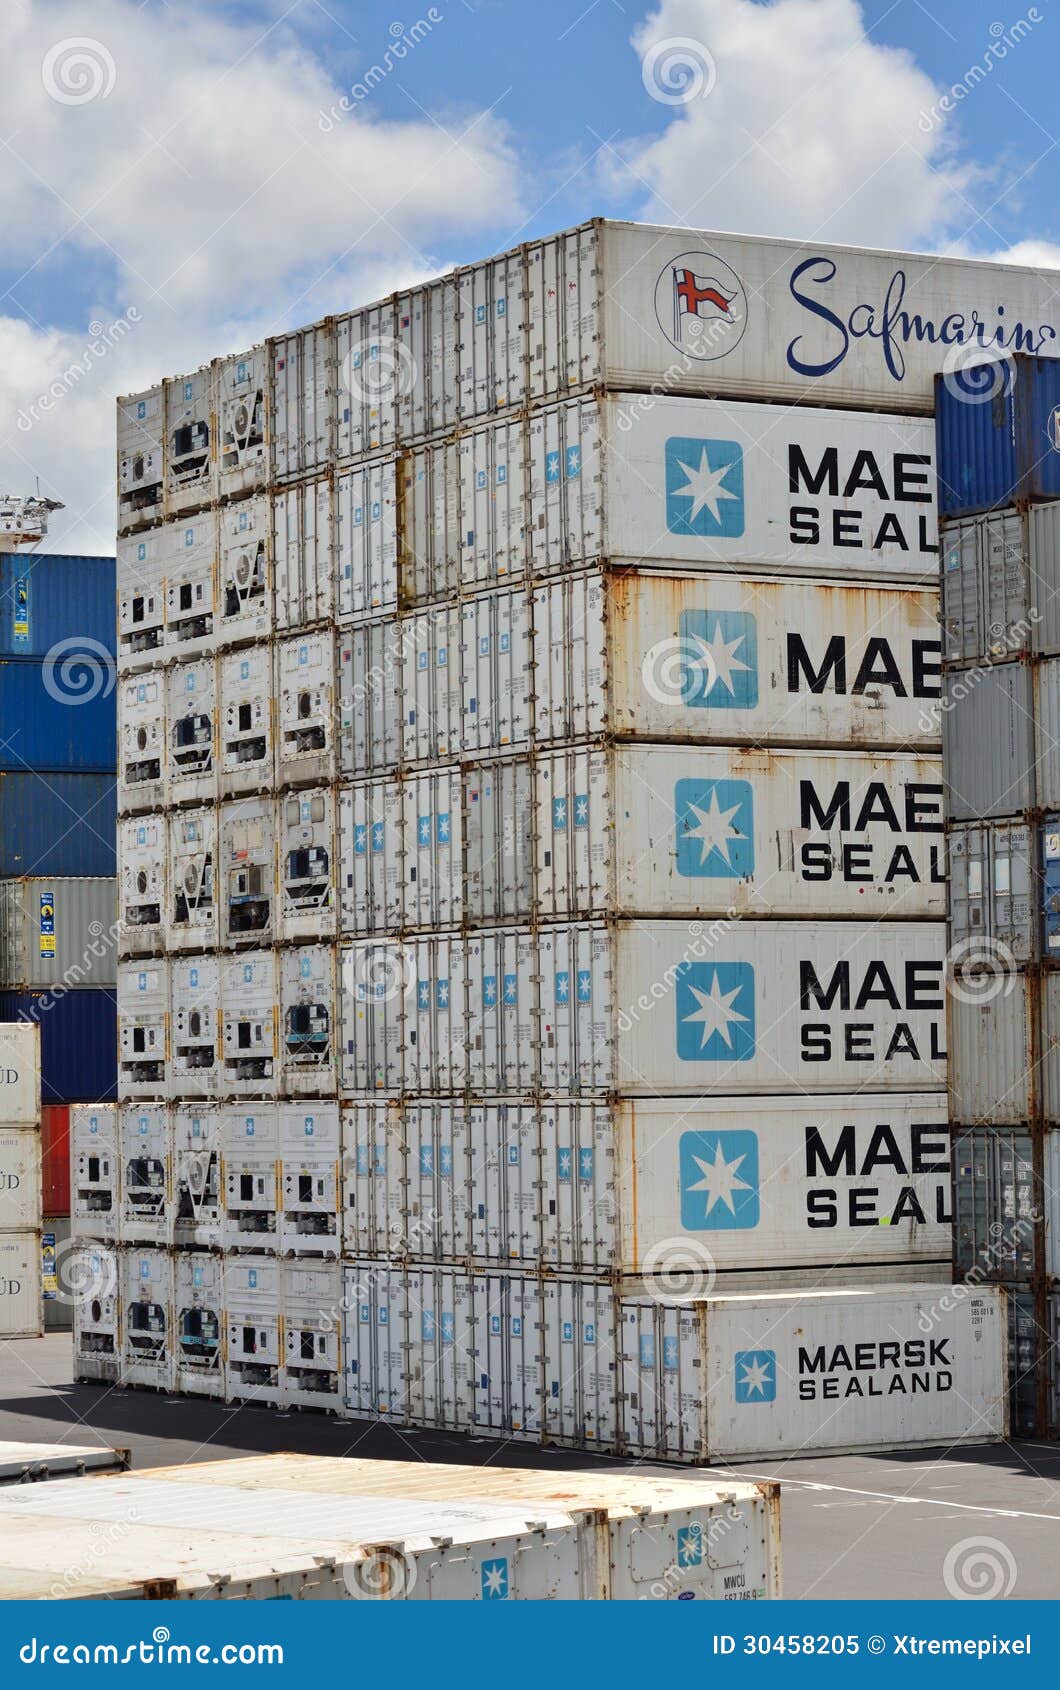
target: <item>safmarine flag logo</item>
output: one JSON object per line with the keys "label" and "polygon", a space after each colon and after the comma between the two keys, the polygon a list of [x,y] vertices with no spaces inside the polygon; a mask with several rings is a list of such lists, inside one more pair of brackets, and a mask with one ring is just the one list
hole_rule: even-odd
{"label": "safmarine flag logo", "polygon": [[679,1141],[679,1169],[682,1227],[688,1231],[744,1230],[757,1227],[760,1217],[758,1142],[755,1132],[748,1130],[725,1131],[690,1131],[682,1134]]}
{"label": "safmarine flag logo", "polygon": [[676,1041],[678,1059],[700,1063],[749,1061],[755,1054],[755,992],[754,969],[750,963],[716,963],[682,962],[675,971]]}
{"label": "safmarine flag logo", "polygon": [[756,617],[750,612],[732,611],[688,610],[681,613],[678,630],[683,656],[682,703],[691,708],[717,708],[754,709],[759,702]]}
{"label": "safmarine flag logo", "polygon": [[750,782],[738,780],[681,779],[676,782],[674,803],[677,844],[677,871],[683,877],[744,878],[754,873],[753,798]]}
{"label": "safmarine flag logo", "polygon": [[776,1353],[771,1350],[751,1350],[734,1353],[734,1377],[735,1399],[738,1404],[748,1404],[756,1402],[773,1402],[776,1398],[777,1378]]}
{"label": "safmarine flag logo", "polygon": [[666,521],[669,532],[682,536],[737,538],[745,533],[744,464],[742,448],[735,441],[672,436],[665,444]]}

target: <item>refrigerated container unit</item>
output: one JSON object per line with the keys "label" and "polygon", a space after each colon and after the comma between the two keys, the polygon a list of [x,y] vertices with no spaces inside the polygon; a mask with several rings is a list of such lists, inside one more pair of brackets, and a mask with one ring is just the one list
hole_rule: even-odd
{"label": "refrigerated container unit", "polygon": [[83,1105],[70,1107],[71,1191],[71,1214],[76,1238],[114,1243],[118,1241],[121,1209],[120,1180],[121,1156],[118,1140],[117,1110],[115,1104]]}
{"label": "refrigerated container unit", "polygon": [[118,964],[117,972],[118,1068],[119,1093],[122,1097],[152,1099],[168,1096],[169,1067],[170,963],[164,958]]}
{"label": "refrigerated container unit", "polygon": [[197,515],[177,519],[169,525],[170,537],[166,547],[165,618],[164,649],[168,657],[186,661],[213,650],[217,638],[218,526],[216,511],[210,510]]}
{"label": "refrigerated container unit", "polygon": [[167,886],[164,919],[165,949],[171,953],[188,949],[209,952],[216,948],[218,936],[217,912],[218,810],[211,806],[202,806],[170,813],[165,819],[167,834]]}
{"label": "refrigerated container unit", "polygon": [[158,669],[123,678],[119,683],[118,728],[119,753],[117,798],[119,813],[123,815],[161,810],[166,801],[166,771],[165,671]]}
{"label": "refrigerated container unit", "polygon": [[119,399],[117,406],[117,466],[119,531],[157,521],[161,513],[165,421],[162,383],[148,390]]}
{"label": "refrigerated container unit", "polygon": [[226,1401],[251,1402],[276,1407],[283,1406],[283,1335],[281,1269],[278,1261],[257,1257],[228,1255],[225,1259],[223,1285],[225,1337]]}
{"label": "refrigerated container unit", "polygon": [[282,788],[319,785],[334,780],[337,770],[338,717],[334,635],[330,628],[279,641],[276,648],[276,690],[278,717],[277,783]]}
{"label": "refrigerated container unit", "polygon": [[259,344],[244,353],[215,361],[214,372],[217,412],[217,428],[215,448],[218,498],[222,501],[239,497],[264,487],[268,478],[267,427],[268,358],[266,346]]}
{"label": "refrigerated container unit", "polygon": [[340,1116],[338,1103],[307,1103],[298,1105],[280,1104],[278,1122],[282,1205],[279,1217],[278,1248],[284,1255],[338,1257],[341,1249],[341,1207],[339,1167],[341,1157]]}
{"label": "refrigerated container unit", "polygon": [[[118,538],[116,550],[118,607],[118,666],[121,673],[154,667],[161,659],[165,636],[165,583],[173,531],[163,524],[137,533]],[[149,520],[160,524],[161,511],[156,511]]]}
{"label": "refrigerated container unit", "polygon": [[332,786],[282,794],[277,801],[277,834],[281,937],[287,941],[335,938],[338,924],[338,910],[341,892],[340,866],[336,843],[339,792]]}
{"label": "refrigerated container unit", "polygon": [[183,1100],[172,1106],[170,1114],[172,1141],[173,1244],[176,1249],[203,1248],[220,1249],[223,1235],[223,1183],[221,1111],[215,1103],[200,1104]]}
{"label": "refrigerated container unit", "polygon": [[171,1242],[172,1148],[168,1112],[164,1106],[119,1106],[117,1122],[118,1147],[121,1160],[121,1214],[119,1237],[123,1246],[144,1245],[168,1246]]}
{"label": "refrigerated container unit", "polygon": [[280,1091],[284,1097],[334,1098],[337,1094],[339,1067],[339,1021],[335,947],[328,945],[296,945],[278,952],[277,967],[279,989]]}
{"label": "refrigerated container unit", "polygon": [[279,1006],[277,952],[265,951],[246,951],[234,956],[221,958],[221,1095],[249,1097],[276,1096],[278,1081],[277,1027],[280,1016]]}
{"label": "refrigerated container unit", "polygon": [[220,984],[220,966],[218,958],[176,955],[169,963],[172,1001],[170,1038],[171,1050],[168,1095],[185,1100],[207,1098],[215,1095],[220,1064],[219,1046],[220,1026],[219,1004]]}
{"label": "refrigerated container unit", "polygon": [[282,1386],[285,1408],[307,1408],[338,1413],[341,1401],[342,1347],[342,1269],[337,1259],[330,1262],[285,1259],[280,1266],[284,1345]]}
{"label": "refrigerated container unit", "polygon": [[166,698],[167,752],[164,778],[167,803],[172,807],[214,802],[217,792],[217,766],[216,749],[218,706],[217,693],[217,665],[213,654],[186,659],[182,654],[166,671]]}
{"label": "refrigerated container unit", "polygon": [[120,876],[118,886],[118,915],[121,923],[117,948],[122,957],[157,954],[165,948],[165,919],[169,893],[167,851],[168,817],[160,812],[154,815],[126,818],[119,823]]}
{"label": "refrigerated container unit", "polygon": [[259,494],[219,512],[219,644],[224,648],[246,643],[254,643],[270,635],[273,624],[273,580],[270,503],[266,494]]}
{"label": "refrigerated container unit", "polygon": [[178,1250],[173,1255],[174,1302],[175,1389],[191,1396],[223,1398],[225,1393],[223,1327],[224,1258],[219,1255]]}
{"label": "refrigerated container unit", "polygon": [[224,1105],[220,1111],[221,1154],[224,1183],[223,1242],[226,1251],[274,1252],[278,1247],[281,1192],[279,1188],[280,1145],[277,1105],[248,1102],[244,1105]]}
{"label": "refrigerated container unit", "polygon": [[274,783],[274,710],[271,645],[259,645],[224,654],[220,658],[220,751],[219,795],[223,798],[272,791]]}
{"label": "refrigerated container unit", "polygon": [[121,1313],[123,1293],[119,1252],[115,1246],[93,1241],[78,1241],[63,1266],[59,1281],[72,1304],[73,1321],[74,1377],[79,1382],[117,1384],[121,1363]]}
{"label": "refrigerated container unit", "polygon": [[226,947],[267,944],[273,939],[276,927],[276,799],[268,796],[233,799],[221,805],[216,813],[219,832],[222,895],[221,942]]}
{"label": "refrigerated container unit", "polygon": [[120,1352],[119,1383],[123,1386],[141,1386],[163,1391],[172,1389],[175,1375],[175,1356],[173,1348],[173,1254],[166,1249],[131,1244],[122,1246],[118,1253],[118,1267]]}
{"label": "refrigerated container unit", "polygon": [[58,986],[67,991],[85,988],[113,988],[116,981],[116,885],[113,877],[56,877],[47,879],[27,876],[16,880],[0,880],[0,986],[7,990],[26,991]]}
{"label": "refrigerated container unit", "polygon": [[164,504],[167,515],[196,510],[211,503],[216,491],[213,432],[216,410],[213,365],[206,365],[190,375],[171,378],[164,383],[164,397],[166,428],[164,458]]}

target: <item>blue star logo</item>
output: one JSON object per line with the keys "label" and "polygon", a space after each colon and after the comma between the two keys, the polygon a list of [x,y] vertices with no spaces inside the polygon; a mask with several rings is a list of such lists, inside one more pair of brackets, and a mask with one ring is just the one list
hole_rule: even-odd
{"label": "blue star logo", "polygon": [[734,1359],[734,1383],[735,1399],[738,1404],[749,1404],[755,1402],[773,1402],[776,1398],[777,1375],[775,1351],[770,1350],[736,1351]]}
{"label": "blue star logo", "polygon": [[674,800],[678,874],[691,878],[746,878],[754,872],[753,797],[751,783],[741,780],[681,779],[676,782]]}
{"label": "blue star logo", "polygon": [[745,531],[744,469],[742,448],[737,442],[702,438],[673,437],[667,440],[665,450],[666,514],[667,529],[672,533],[687,537],[739,538]]}
{"label": "blue star logo", "polygon": [[505,1557],[483,1562],[481,1573],[482,1600],[509,1599],[509,1576],[508,1561]]}
{"label": "blue star logo", "polygon": [[760,1216],[758,1138],[752,1130],[729,1131],[689,1131],[681,1134],[679,1141],[679,1170],[682,1226],[689,1231],[743,1230],[757,1227]]}
{"label": "blue star logo", "polygon": [[678,630],[683,666],[682,702],[689,708],[755,709],[759,700],[756,620],[753,613],[740,611],[686,610],[680,614]]}
{"label": "blue star logo", "polygon": [[684,961],[674,970],[677,1053],[681,1060],[696,1062],[730,1062],[751,1060],[756,1052],[754,968],[748,963],[717,963]]}
{"label": "blue star logo", "polygon": [[704,1557],[704,1536],[701,1524],[695,1522],[679,1530],[677,1538],[678,1567],[687,1568],[703,1565]]}

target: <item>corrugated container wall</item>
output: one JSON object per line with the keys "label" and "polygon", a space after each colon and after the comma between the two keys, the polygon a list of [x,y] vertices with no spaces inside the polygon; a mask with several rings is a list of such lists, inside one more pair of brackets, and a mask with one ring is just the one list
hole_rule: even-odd
{"label": "corrugated container wall", "polygon": [[949,517],[1028,501],[1060,498],[1060,359],[1016,354],[936,378],[936,420],[940,516]]}
{"label": "corrugated container wall", "polygon": [[116,1097],[117,1073],[117,1026],[114,990],[87,988],[73,991],[0,991],[0,1020],[37,1022],[41,1029],[41,1102],[102,1101]]}
{"label": "corrugated container wall", "polygon": [[116,881],[112,878],[61,877],[47,880],[36,878],[0,881],[0,989],[30,989],[60,985],[68,990],[90,987],[113,987],[116,980]]}
{"label": "corrugated container wall", "polygon": [[48,773],[47,778],[29,770],[0,771],[0,872],[6,877],[29,875],[78,875],[107,876],[115,874],[117,817],[114,765],[107,774]]}
{"label": "corrugated container wall", "polygon": [[56,664],[72,659],[79,665],[112,662],[116,654],[115,559],[111,557],[5,552],[0,554],[0,655],[43,658],[53,653]]}

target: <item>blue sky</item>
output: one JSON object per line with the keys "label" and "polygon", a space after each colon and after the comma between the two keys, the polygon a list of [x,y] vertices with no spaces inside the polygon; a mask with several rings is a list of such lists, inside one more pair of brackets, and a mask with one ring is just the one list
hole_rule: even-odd
{"label": "blue sky", "polygon": [[[71,507],[52,532],[73,549],[102,550],[113,521],[113,478],[108,441],[114,396],[254,340],[533,236],[600,214],[799,237],[1060,263],[1054,90],[1059,38],[1048,0],[1004,10],[986,0],[879,0],[471,0],[371,4],[341,0],[4,0],[12,74],[0,128],[0,208],[6,233],[0,273],[0,378],[9,424],[0,438],[5,483],[14,491],[31,477]],[[72,359],[86,363],[85,377],[63,382]],[[39,403],[58,380],[59,400]]]}

